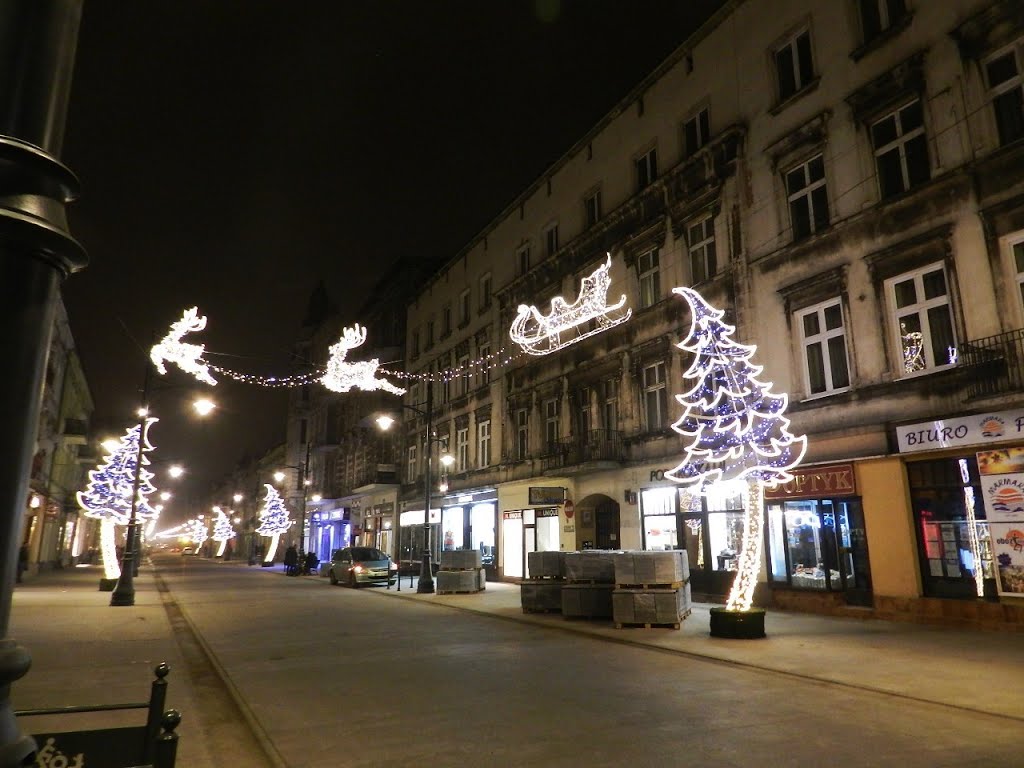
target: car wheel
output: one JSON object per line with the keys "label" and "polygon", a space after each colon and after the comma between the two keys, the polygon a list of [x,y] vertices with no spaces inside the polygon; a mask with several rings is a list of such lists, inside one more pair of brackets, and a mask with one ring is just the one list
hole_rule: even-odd
{"label": "car wheel", "polygon": [[331,585],[336,585],[339,583],[337,578],[333,569],[329,570],[329,579]]}
{"label": "car wheel", "polygon": [[349,573],[348,586],[356,590],[359,586],[357,581],[355,573]]}

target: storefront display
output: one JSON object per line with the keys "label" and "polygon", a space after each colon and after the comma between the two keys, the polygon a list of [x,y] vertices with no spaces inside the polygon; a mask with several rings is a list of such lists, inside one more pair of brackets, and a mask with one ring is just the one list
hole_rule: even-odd
{"label": "storefront display", "polygon": [[990,522],[991,541],[986,543],[991,550],[999,594],[1024,598],[1024,448],[1015,447],[1006,449],[984,451],[977,454],[984,503]]}

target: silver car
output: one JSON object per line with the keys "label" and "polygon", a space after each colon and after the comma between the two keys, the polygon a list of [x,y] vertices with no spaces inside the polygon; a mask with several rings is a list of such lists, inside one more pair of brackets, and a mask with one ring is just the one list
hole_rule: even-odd
{"label": "silver car", "polygon": [[332,585],[341,583],[354,588],[366,584],[384,584],[393,585],[397,576],[398,566],[390,560],[389,556],[380,550],[372,547],[357,546],[334,550],[328,570],[328,576]]}

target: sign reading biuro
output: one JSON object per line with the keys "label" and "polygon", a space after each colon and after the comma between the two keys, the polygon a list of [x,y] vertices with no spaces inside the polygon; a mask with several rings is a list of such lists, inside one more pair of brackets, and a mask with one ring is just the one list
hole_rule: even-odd
{"label": "sign reading biuro", "polygon": [[1008,411],[984,413],[971,416],[936,420],[897,427],[898,446],[901,453],[935,450],[1008,441],[1017,441],[1024,438],[1024,409]]}

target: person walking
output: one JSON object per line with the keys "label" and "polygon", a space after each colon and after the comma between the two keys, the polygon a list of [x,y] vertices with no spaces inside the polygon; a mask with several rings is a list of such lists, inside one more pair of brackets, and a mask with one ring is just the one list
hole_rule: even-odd
{"label": "person walking", "polygon": [[289,545],[285,552],[283,561],[286,575],[294,576],[298,574],[298,553],[294,542]]}
{"label": "person walking", "polygon": [[19,549],[18,554],[16,583],[22,583],[24,572],[28,569],[29,549],[27,543],[23,543]]}

